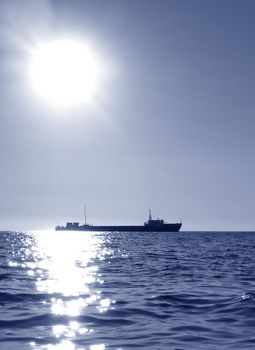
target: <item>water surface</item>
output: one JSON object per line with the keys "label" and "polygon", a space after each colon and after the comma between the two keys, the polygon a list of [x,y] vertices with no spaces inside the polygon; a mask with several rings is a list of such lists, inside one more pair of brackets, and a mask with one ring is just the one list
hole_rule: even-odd
{"label": "water surface", "polygon": [[22,233],[1,232],[0,238],[0,350],[22,349],[31,350],[98,350],[153,349],[158,350],[205,349],[255,349],[255,343],[255,254],[255,233],[112,233],[60,232],[48,231],[46,232]]}

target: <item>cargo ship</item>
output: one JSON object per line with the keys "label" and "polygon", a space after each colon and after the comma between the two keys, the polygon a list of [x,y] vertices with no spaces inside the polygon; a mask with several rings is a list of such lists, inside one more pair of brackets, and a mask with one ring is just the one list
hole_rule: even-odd
{"label": "cargo ship", "polygon": [[64,226],[56,226],[55,229],[57,231],[85,231],[108,232],[178,232],[182,226],[182,222],[176,223],[167,223],[162,219],[152,219],[151,210],[149,210],[149,216],[148,221],[141,225],[106,225],[100,226],[88,224],[86,220],[86,209],[85,211],[85,224],[81,225],[77,222],[69,222]]}

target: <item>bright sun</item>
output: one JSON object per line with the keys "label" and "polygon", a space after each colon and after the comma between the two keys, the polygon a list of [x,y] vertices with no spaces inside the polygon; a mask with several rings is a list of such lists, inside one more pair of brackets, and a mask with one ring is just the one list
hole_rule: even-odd
{"label": "bright sun", "polygon": [[42,99],[55,106],[62,107],[76,106],[81,104],[90,100],[96,88],[99,75],[99,66],[97,61],[90,49],[86,45],[81,42],[73,40],[62,39],[40,43],[33,51],[30,64],[30,74],[33,86],[38,94]]}

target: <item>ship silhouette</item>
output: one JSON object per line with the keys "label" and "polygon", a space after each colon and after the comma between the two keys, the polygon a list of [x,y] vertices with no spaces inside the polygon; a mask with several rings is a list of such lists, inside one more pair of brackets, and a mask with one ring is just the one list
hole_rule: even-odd
{"label": "ship silhouette", "polygon": [[142,225],[96,225],[88,224],[86,218],[86,206],[84,210],[85,216],[85,224],[81,225],[77,222],[69,222],[64,226],[57,225],[55,228],[56,231],[85,231],[108,232],[178,232],[182,226],[182,222],[176,223],[167,223],[162,219],[152,219],[151,211],[149,208],[149,216],[148,220]]}

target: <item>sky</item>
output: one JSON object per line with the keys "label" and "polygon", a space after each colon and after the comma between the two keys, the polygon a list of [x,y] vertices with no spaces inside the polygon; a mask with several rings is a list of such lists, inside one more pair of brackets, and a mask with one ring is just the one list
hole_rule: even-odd
{"label": "sky", "polygon": [[[183,221],[183,230],[255,230],[254,202],[255,194],[254,130],[255,46],[255,2],[251,0],[79,0],[11,0],[0,0],[0,156],[1,162],[0,185],[0,230],[28,230],[50,228],[68,221],[83,221],[83,204],[87,205],[87,221],[96,224],[142,224],[148,218],[148,208],[152,209],[153,216],[163,218],[169,222]],[[28,65],[32,48],[41,40],[52,40],[71,36],[89,44],[98,57],[104,73],[93,100],[79,107],[58,110],[39,99],[29,82]]]}

